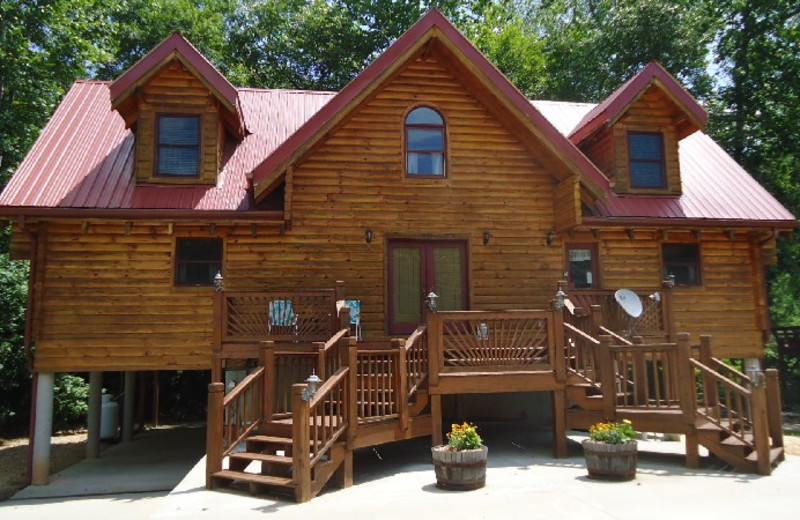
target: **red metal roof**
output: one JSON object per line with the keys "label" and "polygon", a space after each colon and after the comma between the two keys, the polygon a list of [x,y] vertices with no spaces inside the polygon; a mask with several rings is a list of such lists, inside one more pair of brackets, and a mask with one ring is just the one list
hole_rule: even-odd
{"label": "red metal roof", "polygon": [[634,100],[655,80],[688,114],[702,129],[706,126],[708,118],[707,113],[673,76],[668,73],[659,63],[652,61],[641,71],[625,83],[583,117],[569,134],[569,138],[576,144],[590,135],[601,126],[616,119],[625,109]]}
{"label": "red metal roof", "polygon": [[123,119],[111,106],[108,83],[79,81],[71,88],[36,142],[0,196],[0,206],[44,208],[145,209],[240,211],[251,210],[247,190],[247,174],[332,97],[333,93],[300,91],[244,89],[239,90],[239,97],[245,121],[251,132],[237,147],[219,175],[217,185],[189,186],[135,185],[133,167],[133,135],[125,127]]}
{"label": "red metal roof", "polygon": [[[782,227],[792,227],[796,225],[795,217],[704,132],[699,131],[679,141],[679,156],[682,185],[682,195],[676,196],[616,195],[611,188],[607,190],[605,202],[599,203],[597,208],[601,218],[597,222],[621,219],[638,219],[641,223],[646,219],[676,219],[690,220],[699,225],[704,221],[728,221],[731,225],[772,224]],[[532,101],[534,105],[561,131],[566,134],[596,108],[594,104],[544,101]]]}
{"label": "red metal roof", "polygon": [[229,107],[238,112],[238,90],[190,43],[178,32],[174,32],[110,84],[110,94],[112,101],[116,103],[121,97],[125,97],[130,94],[139,81],[147,77],[156,71],[175,53],[180,54],[216,92]]}
{"label": "red metal roof", "polygon": [[[108,82],[79,81],[72,87],[0,196],[0,214],[37,214],[51,211],[82,210],[95,216],[114,215],[129,219],[133,215],[168,217],[168,213],[202,211],[205,216],[253,211],[247,191],[249,173],[274,163],[311,137],[313,129],[346,105],[380,73],[371,66],[340,93],[252,89],[236,90],[245,124],[250,132],[231,154],[218,177],[217,185],[193,186],[136,185],[133,167],[133,136],[112,106]],[[526,109],[522,111],[554,143],[581,167],[580,171],[607,197],[598,204],[598,217],[585,217],[585,223],[617,221],[634,222],[713,223],[717,225],[795,227],[795,218],[773,197],[702,131],[681,140],[679,150],[683,192],[681,196],[616,195],[606,179],[599,171],[565,136],[599,110],[595,104],[525,101]],[[472,45],[459,43],[461,50],[515,104],[521,95]],[[435,25],[456,43],[466,39],[435,10],[401,38],[405,46]],[[396,44],[374,62],[385,69],[388,61],[402,55],[404,47]]]}

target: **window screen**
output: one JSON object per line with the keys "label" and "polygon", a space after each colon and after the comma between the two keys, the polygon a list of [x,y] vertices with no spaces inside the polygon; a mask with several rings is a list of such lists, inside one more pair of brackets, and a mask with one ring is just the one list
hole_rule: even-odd
{"label": "window screen", "polygon": [[199,172],[200,116],[158,116],[158,148],[157,153],[158,175],[173,176],[197,176]]}
{"label": "window screen", "polygon": [[663,159],[663,139],[660,133],[628,133],[628,140],[631,188],[666,188]]}

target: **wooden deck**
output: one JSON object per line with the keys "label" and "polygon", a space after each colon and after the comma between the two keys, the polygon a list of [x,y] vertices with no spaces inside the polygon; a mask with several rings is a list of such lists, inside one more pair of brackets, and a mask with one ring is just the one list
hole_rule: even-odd
{"label": "wooden deck", "polygon": [[[209,390],[207,486],[244,485],[252,492],[265,491],[289,494],[300,502],[314,497],[331,478],[343,487],[352,484],[352,450],[427,435],[435,446],[443,441],[442,396],[453,394],[544,391],[552,393],[555,456],[565,456],[567,429],[586,428],[599,421],[630,419],[639,431],[685,434],[688,466],[698,465],[700,444],[739,469],[765,474],[783,457],[777,374],[770,371],[755,380],[734,370],[713,357],[709,336],[692,346],[688,334],[678,334],[675,342],[664,341],[671,333],[655,330],[647,337],[625,338],[623,330],[613,330],[604,324],[602,306],[594,303],[589,310],[569,306],[563,310],[463,311],[428,313],[426,323],[408,337],[379,342],[360,342],[349,334],[349,311],[341,305],[343,288],[325,291],[303,291],[299,294],[222,292],[217,296],[218,324],[214,378]],[[269,319],[269,301],[286,301],[305,316],[284,330],[261,323]],[[247,377],[226,395],[221,378],[223,368],[244,358],[258,361]],[[313,370],[324,380],[316,394],[309,395],[305,380]],[[668,294],[653,313],[670,318],[662,306],[670,302]],[[585,302],[601,301],[609,295],[599,294]],[[222,470],[227,456],[230,468]]]}

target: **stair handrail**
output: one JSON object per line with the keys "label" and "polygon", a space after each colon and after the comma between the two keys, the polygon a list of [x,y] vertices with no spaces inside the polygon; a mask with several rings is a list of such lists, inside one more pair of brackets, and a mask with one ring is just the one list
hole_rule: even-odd
{"label": "stair handrail", "polygon": [[633,345],[634,343],[604,326],[600,324],[599,329],[602,334],[603,334],[612,336],[615,340],[625,345]]}
{"label": "stair handrail", "polygon": [[312,496],[311,477],[314,466],[322,461],[337,441],[346,435],[351,420],[348,394],[350,390],[350,366],[345,366],[340,368],[322,384],[313,396],[307,395],[308,385],[302,383],[292,385],[293,430],[292,456],[293,460],[293,482],[297,489],[296,496],[301,503]]}
{"label": "stair handrail", "polygon": [[325,342],[314,342],[313,344],[317,351],[318,358],[316,371],[318,376],[324,380],[329,372],[334,372],[340,365],[341,355],[337,348],[342,340],[351,333],[349,327],[341,329]]}
{"label": "stair handrail", "polygon": [[[752,403],[753,391],[742,386],[698,360],[690,359],[690,365],[701,374],[699,389],[702,394],[702,399],[698,396],[698,414],[709,422],[715,425],[751,448],[755,448],[754,442],[747,438],[746,433],[753,430],[755,416]],[[708,387],[715,383],[722,386],[725,396],[722,401],[719,397],[719,387],[715,386],[712,391]],[[727,421],[723,420],[723,412],[727,412]],[[730,400],[733,393],[734,401]]]}
{"label": "stair handrail", "polygon": [[[563,327],[565,331],[565,356],[569,359],[575,359],[574,367],[567,363],[566,370],[584,380],[588,383],[599,389],[599,379],[593,375],[599,373],[599,366],[597,366],[597,351],[600,341],[571,323],[563,322]],[[587,342],[589,346],[588,350],[592,358],[591,362],[592,370],[587,370],[587,365],[584,354],[574,340],[569,337],[570,333],[578,335],[583,340]]]}
{"label": "stair handrail", "polygon": [[425,381],[427,377],[428,359],[428,351],[426,341],[427,325],[420,325],[406,340],[402,348],[405,353],[406,374],[408,387],[406,393],[406,398],[411,399]]}
{"label": "stair handrail", "polygon": [[225,385],[220,382],[210,383],[208,389],[207,455],[206,463],[207,485],[211,486],[211,476],[222,469],[222,461],[227,456],[256,429],[261,425],[264,412],[263,404],[266,373],[266,368],[262,365],[248,375],[225,396],[224,391]]}

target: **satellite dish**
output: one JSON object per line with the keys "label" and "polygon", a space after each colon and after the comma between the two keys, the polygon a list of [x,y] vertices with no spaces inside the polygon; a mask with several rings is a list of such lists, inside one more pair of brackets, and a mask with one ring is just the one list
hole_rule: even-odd
{"label": "satellite dish", "polygon": [[643,311],[643,305],[638,295],[631,290],[627,289],[620,289],[615,292],[615,299],[625,312],[632,318],[636,318],[640,317]]}

